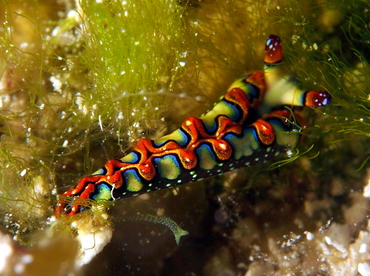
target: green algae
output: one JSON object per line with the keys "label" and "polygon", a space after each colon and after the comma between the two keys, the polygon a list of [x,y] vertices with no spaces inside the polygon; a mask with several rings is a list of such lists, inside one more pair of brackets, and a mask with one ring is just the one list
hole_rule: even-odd
{"label": "green algae", "polygon": [[80,56],[81,60],[89,70],[89,75],[92,80],[91,89],[82,93],[83,100],[89,106],[94,106],[95,121],[99,115],[103,122],[113,123],[115,128],[121,130],[125,136],[127,131],[141,133],[137,130],[131,130],[132,126],[144,129],[148,125],[144,122],[159,120],[163,114],[163,109],[168,103],[168,95],[174,83],[185,70],[181,64],[186,56],[186,51],[182,18],[183,9],[173,1],[161,1],[155,4],[148,1],[114,1],[98,3],[97,1],[81,1],[81,7],[84,27],[82,29],[85,43],[83,52]]}

